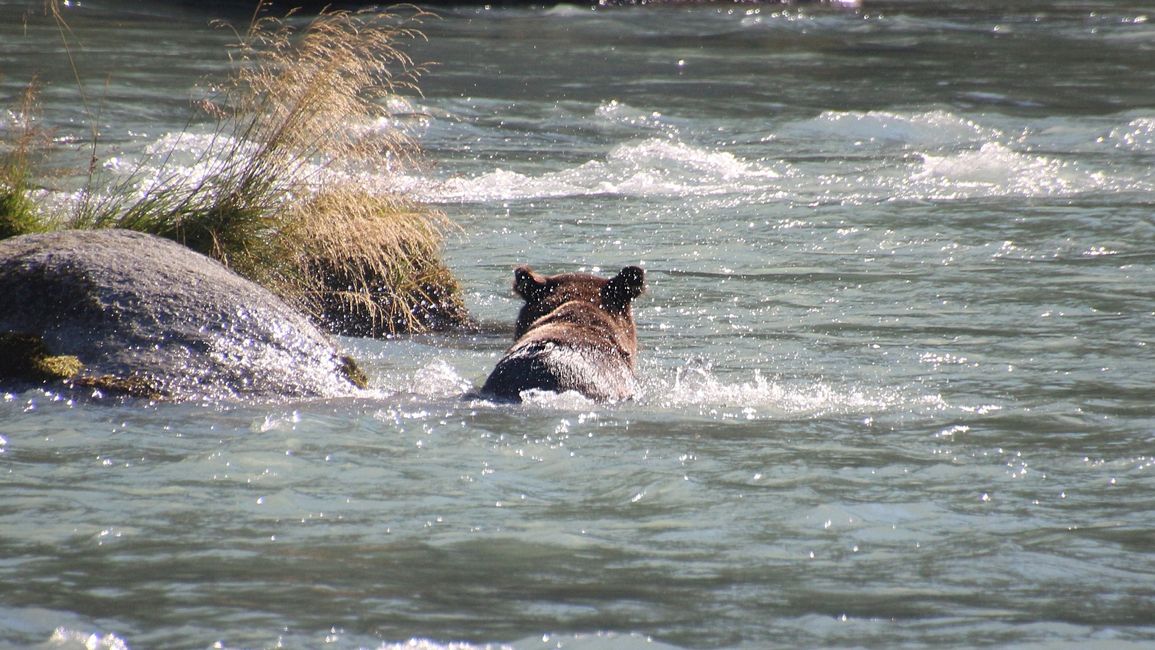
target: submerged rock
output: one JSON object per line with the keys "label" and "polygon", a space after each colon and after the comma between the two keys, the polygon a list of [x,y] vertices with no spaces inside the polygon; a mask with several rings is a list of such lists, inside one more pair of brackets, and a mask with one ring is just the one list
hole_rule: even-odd
{"label": "submerged rock", "polygon": [[[71,384],[176,400],[257,397],[328,397],[352,394],[358,372],[351,359],[339,355],[332,341],[307,319],[269,291],[237,275],[219,263],[171,241],[150,235],[122,230],[94,230],[28,235],[0,241],[0,335],[41,341],[43,354],[75,357],[81,366]],[[22,379],[36,381],[46,378],[30,376]],[[0,376],[0,382],[11,382],[13,378]]]}

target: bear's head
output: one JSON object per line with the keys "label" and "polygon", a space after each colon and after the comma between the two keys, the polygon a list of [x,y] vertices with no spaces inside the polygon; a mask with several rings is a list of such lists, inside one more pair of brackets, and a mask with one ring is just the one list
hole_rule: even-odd
{"label": "bear's head", "polygon": [[612,278],[608,279],[585,273],[569,273],[547,276],[536,273],[526,265],[515,269],[514,290],[526,300],[518,316],[514,338],[519,339],[535,321],[569,302],[578,301],[591,304],[627,325],[633,325],[631,302],[645,290],[643,268],[628,265]]}

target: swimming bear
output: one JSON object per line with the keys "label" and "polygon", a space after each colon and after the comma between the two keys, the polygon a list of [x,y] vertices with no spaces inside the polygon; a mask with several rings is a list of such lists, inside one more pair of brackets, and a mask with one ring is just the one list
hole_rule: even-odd
{"label": "swimming bear", "polygon": [[637,388],[635,375],[636,329],[630,303],[644,291],[644,271],[636,266],[627,266],[611,279],[583,273],[568,273],[550,276],[540,275],[525,265],[515,269],[513,289],[526,300],[517,320],[513,345],[492,371],[481,390],[482,397],[521,402],[521,392],[533,389],[557,392],[576,391],[591,399],[602,401],[624,400],[633,396]]}

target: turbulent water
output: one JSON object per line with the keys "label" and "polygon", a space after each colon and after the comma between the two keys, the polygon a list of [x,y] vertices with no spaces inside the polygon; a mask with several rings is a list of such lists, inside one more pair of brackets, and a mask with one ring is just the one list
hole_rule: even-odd
{"label": "turbulent water", "polygon": [[[363,183],[433,202],[462,226],[445,250],[484,334],[340,342],[367,365],[374,387],[360,398],[323,402],[143,406],[74,403],[41,391],[0,396],[0,645],[55,648],[371,648],[1129,647],[1155,642],[1155,90],[1155,10],[1145,2],[898,3],[857,7],[443,9],[408,50],[419,61],[433,61],[403,122],[422,143],[427,165],[399,174],[359,169]],[[184,132],[190,97],[225,66],[228,34],[208,28],[208,13],[96,0],[66,8],[91,97],[84,111],[56,30],[37,4],[1,6],[0,87],[9,99],[37,73],[44,117],[63,147],[80,147],[97,110],[106,167]],[[519,262],[549,273],[644,265],[650,290],[636,303],[643,393],[632,402],[600,406],[573,395],[537,396],[521,407],[465,400],[506,347],[518,305],[508,286]]]}

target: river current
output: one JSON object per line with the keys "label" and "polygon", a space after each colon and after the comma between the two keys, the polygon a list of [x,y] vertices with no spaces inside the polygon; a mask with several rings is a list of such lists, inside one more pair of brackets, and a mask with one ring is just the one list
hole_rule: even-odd
{"label": "river current", "polygon": [[[482,333],[339,341],[368,367],[373,387],[357,398],[324,402],[125,405],[76,403],[44,391],[0,395],[0,646],[51,648],[449,648],[1148,647],[1155,642],[1155,56],[1155,8],[1144,2],[896,2],[861,6],[499,9],[442,7],[407,51],[430,66],[403,122],[423,146],[425,165],[399,173],[358,170],[363,183],[433,203],[462,227],[445,246]],[[520,407],[465,400],[506,348],[519,304],[508,287],[519,263],[550,273],[644,265],[650,287],[636,303],[642,394],[628,403],[599,405],[571,395],[537,396]],[[102,166],[168,141],[185,128],[191,98],[207,76],[223,73],[229,34],[209,27],[210,11],[96,0],[64,7],[102,133]],[[9,106],[35,73],[41,84],[42,115],[63,147],[82,147],[89,124],[56,29],[37,2],[0,4],[0,90]]]}

